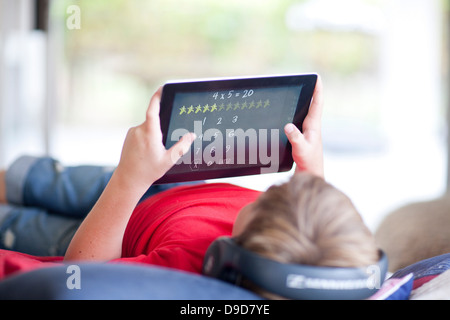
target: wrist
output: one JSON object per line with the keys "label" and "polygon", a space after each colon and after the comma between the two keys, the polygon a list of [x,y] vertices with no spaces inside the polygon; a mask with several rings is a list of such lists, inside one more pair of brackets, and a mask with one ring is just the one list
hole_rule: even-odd
{"label": "wrist", "polygon": [[109,183],[113,184],[123,192],[140,198],[144,194],[154,181],[148,182],[144,182],[138,179],[135,179],[127,170],[123,170],[119,165],[114,172]]}

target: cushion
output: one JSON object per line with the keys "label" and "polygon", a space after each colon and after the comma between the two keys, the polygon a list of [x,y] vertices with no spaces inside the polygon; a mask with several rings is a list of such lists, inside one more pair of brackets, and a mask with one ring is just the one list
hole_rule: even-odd
{"label": "cushion", "polygon": [[52,299],[89,300],[93,299],[136,300],[144,299],[153,300],[253,300],[262,298],[255,294],[242,288],[211,278],[187,272],[182,272],[168,268],[123,264],[112,264],[84,263],[75,265],[67,265],[44,268],[12,276],[0,282],[0,300],[11,299],[38,299],[43,300]]}
{"label": "cushion", "polygon": [[[116,300],[120,299],[177,300],[254,300],[262,298],[252,292],[216,279],[172,269],[146,265],[84,263],[75,265],[61,265],[53,267],[43,268],[9,277],[0,282],[0,300],[9,299],[112,299]],[[412,291],[450,269],[450,253],[421,261],[404,268],[394,273],[390,278],[385,281],[379,291],[368,299],[375,300],[405,300],[409,298]]]}
{"label": "cushion", "polygon": [[408,300],[409,297],[412,290],[413,282],[413,274],[411,273],[401,278],[390,278],[385,281],[378,292],[369,298],[369,300]]}
{"label": "cushion", "polygon": [[412,291],[410,298],[410,300],[448,300],[450,297],[450,270],[447,270],[421,286],[417,289]]}
{"label": "cushion", "polygon": [[425,283],[431,280],[447,270],[450,269],[450,253],[448,253],[420,261],[404,268],[399,270],[393,274],[391,278],[400,278],[410,273],[414,273],[414,280],[413,289],[417,289]]}

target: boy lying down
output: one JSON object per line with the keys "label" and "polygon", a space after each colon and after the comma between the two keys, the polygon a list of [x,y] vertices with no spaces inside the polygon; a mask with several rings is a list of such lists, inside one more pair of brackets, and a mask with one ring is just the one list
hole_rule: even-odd
{"label": "boy lying down", "polygon": [[[143,124],[130,129],[126,137],[119,163],[114,171],[94,166],[62,167],[54,159],[25,157],[20,158],[6,171],[0,172],[0,249],[0,265],[11,266],[0,271],[0,277],[4,277],[15,271],[25,271],[47,264],[76,261],[131,262],[168,267],[201,274],[205,253],[213,241],[221,237],[230,237],[236,245],[266,258],[285,264],[342,267],[360,267],[378,263],[379,253],[372,236],[349,198],[324,180],[321,128],[321,117],[323,104],[322,85],[319,77],[312,102],[301,133],[293,124],[286,124],[284,130],[292,146],[292,155],[296,165],[295,172],[289,181],[261,192],[223,183],[193,184],[181,185],[161,191],[161,186],[151,186],[188,150],[195,137],[190,132],[168,150],[163,146],[159,119],[160,89],[152,96]],[[250,281],[243,281],[242,285],[270,298],[287,298],[260,288]],[[6,263],[18,260],[22,263]]]}

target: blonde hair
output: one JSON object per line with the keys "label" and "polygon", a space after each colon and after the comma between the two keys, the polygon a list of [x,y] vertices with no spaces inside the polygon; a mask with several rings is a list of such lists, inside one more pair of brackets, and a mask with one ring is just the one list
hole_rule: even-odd
{"label": "blonde hair", "polygon": [[350,199],[340,191],[319,177],[303,173],[294,175],[287,183],[277,186],[273,186],[263,193],[252,206],[254,216],[245,229],[235,240],[241,246],[268,258],[284,263],[302,264],[320,266],[349,267],[361,267],[376,263],[378,259],[378,251],[372,234],[366,226]]}

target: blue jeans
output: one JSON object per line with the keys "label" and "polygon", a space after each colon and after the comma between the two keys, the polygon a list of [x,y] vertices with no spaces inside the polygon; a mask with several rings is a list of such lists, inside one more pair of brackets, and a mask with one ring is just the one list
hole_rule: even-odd
{"label": "blue jeans", "polygon": [[[98,166],[80,166],[64,167],[57,161],[49,157],[41,158],[25,156],[19,158],[7,169],[6,174],[7,205],[0,205],[0,249],[6,249],[41,256],[63,256],[73,236],[84,218],[89,212],[101,194],[115,169]],[[151,186],[141,200],[154,194],[172,187],[177,184]]]}

